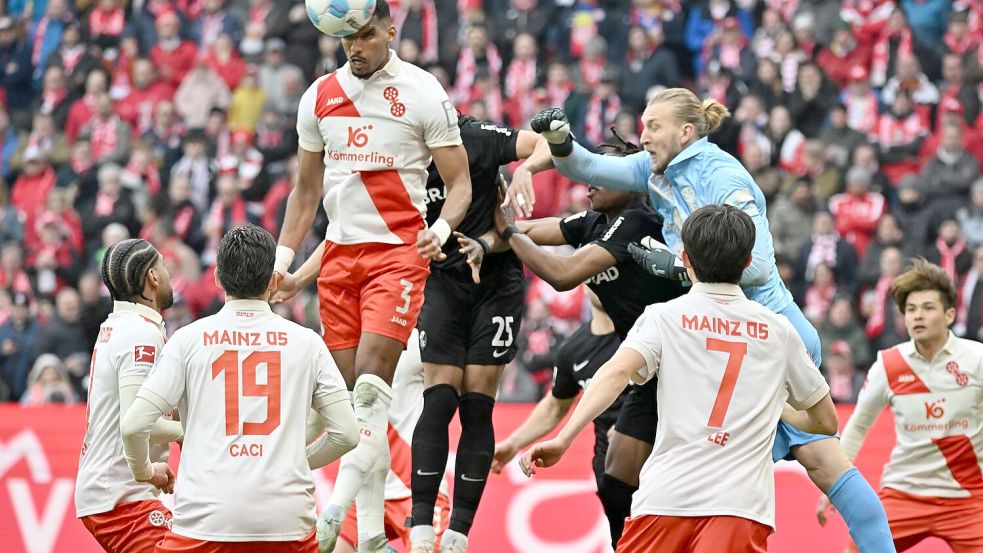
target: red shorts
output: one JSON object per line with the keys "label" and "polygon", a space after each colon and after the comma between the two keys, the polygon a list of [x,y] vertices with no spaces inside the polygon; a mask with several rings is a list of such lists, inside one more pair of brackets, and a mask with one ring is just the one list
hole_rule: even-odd
{"label": "red shorts", "polygon": [[85,528],[92,534],[105,551],[112,553],[145,553],[153,550],[155,545],[163,539],[169,528],[172,516],[170,511],[159,500],[147,500],[119,504],[112,511],[86,516],[80,519]]}
{"label": "red shorts", "polygon": [[[385,531],[389,540],[401,539],[407,552],[410,548],[410,529],[406,528],[405,521],[412,511],[412,497],[398,500],[385,500]],[[445,494],[439,493],[436,500],[434,524],[438,541],[449,525],[450,505],[449,500]],[[339,536],[353,547],[357,545],[357,521],[356,510],[354,505],[349,511],[342,525]]]}
{"label": "red shorts", "polygon": [[349,349],[358,345],[362,333],[367,332],[382,335],[406,343],[416,323],[422,306],[425,283],[429,274],[429,262],[418,253],[414,244],[399,245],[376,243],[340,245],[326,240],[319,277],[317,281],[321,321],[324,328],[324,340],[329,350]]}
{"label": "red shorts", "polygon": [[731,553],[767,552],[767,539],[772,532],[770,527],[752,520],[731,516],[714,516],[688,517],[653,515],[643,515],[626,520],[623,534],[617,545],[617,553],[639,553],[655,551],[662,553],[717,553],[724,551]]}
{"label": "red shorts", "polygon": [[168,532],[162,541],[153,549],[153,553],[317,553],[318,545],[315,533],[313,530],[310,535],[303,539],[289,542],[279,541],[264,542],[260,541],[248,542],[214,542],[198,540]]}
{"label": "red shorts", "polygon": [[[884,506],[895,545],[898,552],[911,548],[925,538],[934,537],[944,540],[955,553],[983,552],[983,497],[953,498],[942,498],[912,495],[890,488],[883,488],[878,494]],[[851,542],[848,548],[852,551],[857,551],[856,545]]]}

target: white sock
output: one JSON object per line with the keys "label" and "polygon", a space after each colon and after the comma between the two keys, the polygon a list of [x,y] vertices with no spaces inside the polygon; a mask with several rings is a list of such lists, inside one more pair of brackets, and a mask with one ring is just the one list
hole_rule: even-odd
{"label": "white sock", "polygon": [[366,374],[359,377],[354,388],[354,406],[361,433],[360,444],[351,452],[362,471],[361,486],[356,489],[356,508],[360,542],[384,533],[384,497],[386,476],[390,465],[390,453],[387,433],[388,425],[388,412],[392,399],[392,389],[378,376]]}
{"label": "white sock", "polygon": [[420,525],[411,527],[410,538],[411,544],[422,543],[428,542],[433,544],[436,540],[436,536],[434,528],[432,525]]}

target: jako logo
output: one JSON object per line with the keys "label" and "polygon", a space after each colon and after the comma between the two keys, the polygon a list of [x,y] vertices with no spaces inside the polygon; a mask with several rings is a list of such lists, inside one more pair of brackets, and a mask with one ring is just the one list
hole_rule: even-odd
{"label": "jako logo", "polygon": [[357,128],[353,127],[348,127],[348,140],[347,144],[349,148],[353,146],[360,148],[365,146],[368,142],[368,136],[365,131],[373,129],[372,125]]}
{"label": "jako logo", "polygon": [[925,401],[925,413],[926,419],[938,419],[944,417],[944,409],[941,404],[944,403],[945,399],[941,399],[931,403]]}

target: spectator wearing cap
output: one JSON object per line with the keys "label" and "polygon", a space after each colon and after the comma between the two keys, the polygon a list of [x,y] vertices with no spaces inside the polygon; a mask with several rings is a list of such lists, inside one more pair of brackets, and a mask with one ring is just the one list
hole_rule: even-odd
{"label": "spectator wearing cap", "polygon": [[92,158],[97,163],[123,163],[129,156],[132,134],[132,126],[117,115],[114,109],[115,103],[107,93],[101,93],[96,96],[95,101],[96,110],[93,118],[82,129],[78,136],[90,141]]}
{"label": "spectator wearing cap", "polygon": [[858,263],[856,252],[854,248],[837,234],[832,214],[821,211],[814,215],[812,222],[812,233],[808,241],[804,244],[797,257],[796,271],[797,287],[801,289],[814,280],[817,267],[825,265],[835,272],[838,283],[842,290],[851,291],[856,289]]}
{"label": "spectator wearing cap", "polygon": [[976,248],[983,245],[983,178],[979,178],[972,185],[969,204],[960,207],[956,213],[956,217],[960,224],[971,248]]}
{"label": "spectator wearing cap", "polygon": [[247,64],[241,58],[230,35],[222,32],[214,42],[210,51],[205,59],[207,65],[222,78],[230,90],[235,90],[247,71]]}
{"label": "spectator wearing cap", "polygon": [[210,68],[204,56],[200,56],[193,70],[186,75],[175,95],[174,99],[175,107],[185,123],[191,128],[204,128],[212,108],[228,109],[231,97],[230,91],[224,80]]}
{"label": "spectator wearing cap", "polygon": [[933,244],[929,246],[925,258],[929,261],[938,265],[947,273],[954,283],[958,286],[964,274],[971,268],[973,262],[972,254],[958,221],[955,217],[945,217],[938,228],[937,236]]}
{"label": "spectator wearing cap", "polygon": [[153,126],[153,116],[156,106],[161,102],[173,99],[175,92],[169,83],[161,80],[158,75],[153,63],[148,58],[136,58],[131,65],[131,87],[129,93],[117,102],[115,109],[116,113],[133,128],[136,136],[140,136]]}
{"label": "spectator wearing cap", "polygon": [[249,66],[243,78],[232,94],[229,112],[229,126],[233,131],[239,130],[256,131],[266,100],[266,93],[259,85],[256,66]]}
{"label": "spectator wearing cap", "polygon": [[838,27],[834,33],[831,41],[827,47],[821,49],[817,57],[817,63],[825,72],[828,77],[841,89],[846,88],[852,80],[851,73],[855,68],[864,69],[869,64],[869,49],[858,41],[848,26],[844,24]]}
{"label": "spectator wearing cap", "polygon": [[73,18],[66,0],[48,0],[44,15],[32,25],[28,38],[31,49],[31,64],[35,68],[34,77],[35,91],[40,84],[43,70],[48,67],[48,60],[52,53],[57,50],[61,42],[62,33],[67,23]]}
{"label": "spectator wearing cap", "polygon": [[36,112],[33,119],[32,131],[25,137],[21,141],[17,151],[11,161],[12,169],[19,170],[23,162],[24,151],[29,147],[34,146],[39,149],[43,157],[55,167],[60,167],[70,159],[70,147],[66,137],[56,128],[53,117],[49,114],[42,112]]}
{"label": "spectator wearing cap", "polygon": [[876,229],[880,217],[886,210],[886,202],[881,194],[870,191],[871,175],[865,168],[853,167],[846,173],[846,191],[830,197],[829,208],[834,217],[837,232],[853,245],[859,259],[863,257]]}
{"label": "spectator wearing cap", "polygon": [[77,95],[83,93],[86,80],[90,72],[100,67],[100,60],[89,51],[87,42],[83,41],[82,30],[78,22],[73,21],[68,23],[62,33],[61,42],[57,50],[52,53],[49,59],[49,65],[62,68],[72,94]]}
{"label": "spectator wearing cap", "polygon": [[260,86],[266,93],[269,101],[277,106],[283,103],[286,93],[283,81],[283,74],[291,72],[300,72],[299,68],[294,65],[285,62],[286,43],[281,38],[271,38],[266,41],[265,52],[263,63],[260,67],[258,74]]}
{"label": "spectator wearing cap", "polygon": [[55,185],[55,172],[44,158],[40,149],[36,146],[30,146],[24,150],[22,170],[13,185],[11,195],[12,205],[20,212],[26,229],[29,233],[33,229],[37,218],[43,210],[48,193]]}
{"label": "spectator wearing cap", "polygon": [[20,400],[22,406],[33,407],[54,404],[73,404],[78,400],[76,391],[73,387],[64,363],[58,356],[47,353],[42,353],[37,358],[28,376],[26,389]]}
{"label": "spectator wearing cap", "polygon": [[879,157],[884,172],[894,184],[906,175],[919,172],[918,153],[927,135],[923,121],[915,111],[910,95],[905,91],[899,91],[895,97],[889,112],[881,115],[870,139],[879,146]]}
{"label": "spectator wearing cap", "polygon": [[950,216],[967,201],[972,183],[980,176],[980,162],[964,147],[962,122],[946,123],[942,128],[939,146],[934,156],[926,162],[922,170],[922,176],[933,203]]}
{"label": "spectator wearing cap", "polygon": [[150,51],[150,58],[164,80],[169,83],[175,88],[179,86],[187,74],[195,65],[197,50],[194,44],[189,41],[182,40],[179,34],[180,21],[176,13],[172,11],[167,11],[156,17],[157,42]]}
{"label": "spectator wearing cap", "polygon": [[136,234],[139,229],[136,209],[128,194],[123,191],[121,177],[122,169],[114,163],[106,163],[98,169],[98,190],[95,198],[82,204],[79,210],[83,223],[83,230],[87,240],[86,249],[88,253],[94,252],[99,246],[99,242],[103,229],[110,224],[119,223],[127,227],[131,236]]}
{"label": "spectator wearing cap", "polygon": [[104,50],[118,47],[126,25],[126,15],[120,0],[98,0],[97,5],[91,10],[87,19],[88,33],[93,43],[97,45]]}
{"label": "spectator wearing cap", "polygon": [[31,85],[33,66],[31,62],[31,50],[28,42],[24,40],[19,22],[8,16],[0,16],[0,87],[6,95],[5,106],[9,111],[15,126],[25,128],[29,125],[30,117],[29,108],[34,95]]}
{"label": "spectator wearing cap", "polygon": [[30,310],[30,295],[23,292],[16,292],[12,297],[10,316],[0,327],[0,396],[6,392],[7,397],[0,397],[1,402],[15,400],[22,396],[26,388],[28,375],[34,360],[34,351],[38,333],[38,326]]}
{"label": "spectator wearing cap", "polygon": [[32,104],[32,113],[40,112],[50,114],[53,118],[58,128],[64,128],[68,112],[75,99],[74,95],[69,91],[63,71],[60,67],[52,66],[45,70],[41,91]]}
{"label": "spectator wearing cap", "polygon": [[973,250],[973,261],[972,266],[965,276],[960,286],[957,305],[956,320],[952,328],[956,335],[970,340],[983,341],[983,247],[977,245]]}
{"label": "spectator wearing cap", "polygon": [[880,260],[880,276],[875,286],[864,293],[861,299],[861,314],[866,317],[865,333],[869,341],[872,350],[876,351],[889,348],[905,340],[907,335],[904,325],[903,318],[891,296],[890,290],[896,278],[900,275],[904,265],[904,259],[902,253],[896,248],[887,248],[882,252]]}
{"label": "spectator wearing cap", "polygon": [[835,403],[855,404],[860,391],[864,384],[865,374],[856,369],[857,365],[852,349],[846,341],[834,341],[830,346],[830,354],[828,358],[824,357],[824,371],[830,387],[830,395]]}
{"label": "spectator wearing cap", "polygon": [[940,121],[942,112],[956,110],[953,100],[958,103],[959,108],[967,126],[973,125],[981,111],[981,101],[975,85],[966,79],[965,61],[962,55],[955,53],[949,53],[942,57],[942,75],[944,79],[940,86],[941,102],[948,102],[948,104],[940,105]]}
{"label": "spectator wearing cap", "polygon": [[[202,13],[191,21],[188,30],[190,39],[199,45],[200,51],[205,52],[210,51],[223,34],[229,38],[229,42],[234,44],[241,38],[242,30],[240,22],[228,12],[225,6],[225,0],[203,0],[202,5]],[[234,85],[230,84],[230,88],[234,88]]]}

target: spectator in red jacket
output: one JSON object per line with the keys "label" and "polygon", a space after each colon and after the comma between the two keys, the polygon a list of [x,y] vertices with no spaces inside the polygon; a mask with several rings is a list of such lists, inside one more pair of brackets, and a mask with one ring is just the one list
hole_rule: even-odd
{"label": "spectator in red jacket", "polygon": [[126,24],[126,18],[124,10],[119,0],[100,0],[98,4],[90,13],[87,21],[89,34],[93,42],[103,48],[114,48],[118,46]]}
{"label": "spectator in red jacket", "polygon": [[205,60],[206,65],[222,78],[230,90],[234,90],[245,75],[247,70],[247,65],[240,56],[230,35],[222,32],[218,37]]}
{"label": "spectator in red jacket", "polygon": [[95,104],[96,114],[92,119],[82,130],[79,136],[90,140],[92,157],[99,163],[109,162],[118,163],[125,162],[129,154],[132,137],[132,127],[115,113],[113,100],[105,93],[97,95]]}
{"label": "spectator in red jacket", "polygon": [[845,88],[851,81],[851,69],[858,68],[865,69],[869,62],[869,49],[860,43],[847,25],[837,29],[829,46],[821,50],[817,58],[817,62],[827,76],[835,82],[840,89]]}
{"label": "spectator in red jacket", "polygon": [[100,67],[91,71],[86,77],[84,95],[73,103],[68,113],[64,128],[66,136],[71,143],[75,142],[82,128],[90,122],[95,112],[96,97],[100,94],[107,93],[109,81],[107,75]]}
{"label": "spectator in red jacket", "polygon": [[159,79],[153,63],[147,58],[137,58],[131,65],[132,73],[131,88],[129,93],[116,104],[116,111],[135,131],[137,136],[141,135],[152,127],[154,110],[160,102],[173,99],[175,92],[170,84]]}
{"label": "spectator in red jacket", "polygon": [[23,156],[23,166],[20,174],[13,185],[11,196],[11,203],[22,214],[26,236],[31,236],[34,232],[37,217],[44,209],[47,196],[55,184],[55,173],[52,167],[48,164],[39,148],[32,146],[26,149]]}
{"label": "spectator in red jacket", "polygon": [[171,10],[158,16],[156,23],[158,38],[157,44],[151,49],[150,57],[165,82],[176,88],[180,85],[185,76],[194,66],[198,49],[192,42],[182,40],[179,34],[180,21],[177,15]]}
{"label": "spectator in red jacket", "polygon": [[886,209],[886,201],[880,193],[870,192],[871,174],[865,168],[853,167],[846,174],[846,192],[834,195],[830,200],[829,207],[835,221],[837,232],[855,247],[858,258],[862,259],[877,227],[877,222]]}
{"label": "spectator in red jacket", "polygon": [[878,144],[880,150],[879,154],[883,170],[892,183],[897,184],[905,175],[919,173],[918,154],[927,133],[923,122],[915,111],[911,98],[906,91],[902,90],[897,93],[889,113],[880,116],[878,123],[871,137],[872,141]]}

